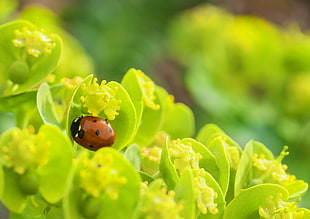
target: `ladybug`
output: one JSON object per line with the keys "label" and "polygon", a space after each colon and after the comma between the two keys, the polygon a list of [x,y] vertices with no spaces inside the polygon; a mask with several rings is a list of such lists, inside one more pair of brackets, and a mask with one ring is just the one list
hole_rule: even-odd
{"label": "ladybug", "polygon": [[95,151],[103,147],[111,146],[115,142],[116,135],[114,130],[110,123],[103,119],[97,117],[89,116],[82,116],[72,121],[71,129],[71,134],[74,140],[80,145],[90,150]]}

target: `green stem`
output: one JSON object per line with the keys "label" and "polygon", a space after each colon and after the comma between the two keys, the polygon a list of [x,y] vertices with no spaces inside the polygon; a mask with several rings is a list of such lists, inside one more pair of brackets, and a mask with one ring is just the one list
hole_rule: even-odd
{"label": "green stem", "polygon": [[30,118],[30,114],[29,110],[25,109],[19,109],[15,111],[16,119],[16,126],[20,128],[21,129],[22,129],[26,128],[29,123]]}
{"label": "green stem", "polygon": [[51,209],[53,207],[50,205],[48,205],[44,208],[43,213],[43,214],[46,219],[47,215]]}
{"label": "green stem", "polygon": [[36,208],[40,207],[39,206],[35,200],[35,199],[34,195],[29,195],[31,196],[28,196],[29,203],[30,203],[32,207]]}

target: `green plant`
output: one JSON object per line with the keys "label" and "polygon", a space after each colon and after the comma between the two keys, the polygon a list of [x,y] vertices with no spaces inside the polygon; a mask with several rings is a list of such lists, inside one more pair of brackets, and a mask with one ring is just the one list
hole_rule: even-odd
{"label": "green plant", "polygon": [[[302,32],[297,25],[279,28],[266,20],[258,17],[241,15],[233,15],[221,8],[210,5],[200,5],[192,9],[179,14],[170,27],[170,49],[175,58],[185,66],[185,83],[199,106],[213,119],[222,123],[234,124],[232,129],[241,140],[243,133],[248,133],[249,128],[254,130],[252,134],[258,137],[268,136],[271,143],[286,142],[293,145],[299,145],[297,152],[308,153],[308,126],[309,108],[310,104],[309,93],[309,73],[310,69],[309,62],[310,38],[309,34]],[[213,104],[200,100],[203,96],[207,97]],[[263,131],[269,129],[270,137]]]}
{"label": "green plant", "polygon": [[[0,66],[1,76],[0,111],[2,117],[12,112],[15,125],[2,133],[0,139],[0,201],[10,212],[10,218],[172,218],[310,218],[310,210],[296,206],[309,185],[286,172],[287,167],[281,161],[287,155],[286,146],[277,158],[261,143],[250,141],[243,149],[215,124],[206,124],[194,138],[194,115],[186,105],[174,102],[174,98],[140,70],[130,69],[124,76],[121,82],[99,82],[92,74],[85,77],[63,78],[58,82],[49,83],[45,81],[49,74],[56,68],[61,56],[62,44],[59,35],[46,33],[25,21],[15,21],[0,26]],[[82,115],[93,115],[109,120],[116,133],[116,142],[109,148],[102,148],[95,152],[87,150],[74,142],[71,137],[70,128],[72,121]],[[19,69],[27,72],[21,79],[13,77],[11,73],[16,61],[21,61],[28,67]]]}
{"label": "green plant", "polygon": [[[170,50],[174,58],[180,62],[184,70],[184,82],[199,109],[194,109],[197,115],[202,114],[205,121],[197,120],[199,128],[206,121],[215,121],[238,141],[244,144],[249,140],[249,136],[273,146],[269,148],[274,152],[281,150],[282,145],[289,145],[293,156],[287,159],[290,167],[298,176],[308,180],[310,179],[309,171],[305,171],[301,166],[309,166],[309,144],[310,140],[309,135],[310,89],[310,68],[309,64],[310,38],[308,31],[301,31],[297,24],[279,27],[259,17],[232,14],[222,8],[210,5],[198,5],[198,6],[179,14],[172,23],[170,27]],[[309,195],[306,202],[310,203]],[[202,101],[203,97],[208,101]]]}

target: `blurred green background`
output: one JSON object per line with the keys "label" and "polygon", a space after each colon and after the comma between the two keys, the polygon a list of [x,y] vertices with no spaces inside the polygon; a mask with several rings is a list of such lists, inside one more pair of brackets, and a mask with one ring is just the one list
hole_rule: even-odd
{"label": "blurred green background", "polygon": [[[22,1],[0,0],[0,22],[4,23],[17,17],[27,18],[35,23],[47,25],[64,38],[64,45],[69,44],[76,49],[65,49],[66,52],[59,67],[56,71],[56,77],[79,75],[94,73],[101,79],[112,80],[120,80],[123,74],[132,67],[142,70],[176,97],[176,101],[184,102],[192,108],[195,114],[197,130],[206,123],[216,123],[243,146],[248,140],[253,139],[263,142],[277,155],[284,145],[288,145],[291,153],[284,161],[289,167],[288,171],[310,183],[310,35],[308,31],[310,23],[310,2],[300,0],[275,0],[271,2],[267,0],[206,1],[198,0],[126,0],[78,0]],[[302,206],[310,207],[310,196],[309,191]],[[34,8],[34,4],[46,7],[50,11]]]}

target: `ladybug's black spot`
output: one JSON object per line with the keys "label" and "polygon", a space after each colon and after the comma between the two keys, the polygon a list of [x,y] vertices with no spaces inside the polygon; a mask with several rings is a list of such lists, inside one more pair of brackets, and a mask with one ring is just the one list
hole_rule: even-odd
{"label": "ladybug's black spot", "polygon": [[93,123],[97,123],[98,121],[97,120],[93,120]]}
{"label": "ladybug's black spot", "polygon": [[82,139],[84,136],[84,130],[82,129],[78,131],[78,137]]}
{"label": "ladybug's black spot", "polygon": [[96,132],[96,135],[98,135],[100,134],[100,130],[96,130],[95,134]]}
{"label": "ladybug's black spot", "polygon": [[89,145],[89,148],[94,148],[94,146],[93,145]]}

